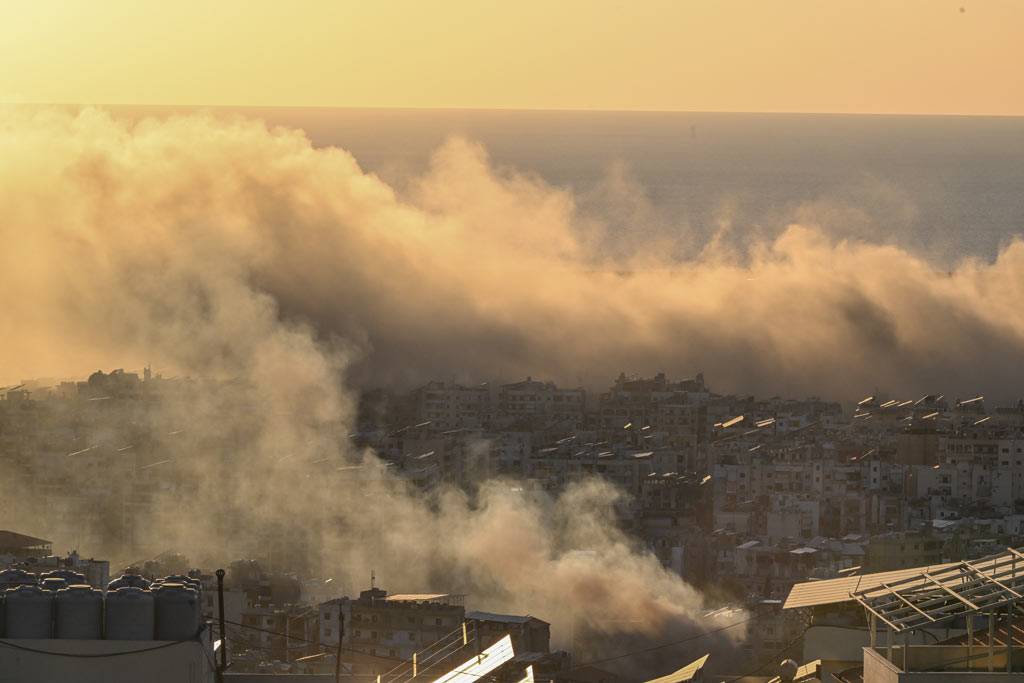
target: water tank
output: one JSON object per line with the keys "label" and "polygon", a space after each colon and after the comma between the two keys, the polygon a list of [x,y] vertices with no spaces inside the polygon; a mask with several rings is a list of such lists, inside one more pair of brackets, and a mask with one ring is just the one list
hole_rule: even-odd
{"label": "water tank", "polygon": [[109,640],[153,640],[155,632],[155,603],[153,594],[141,588],[126,586],[107,592],[106,600],[105,638]]}
{"label": "water tank", "polygon": [[62,568],[43,573],[39,577],[44,580],[51,577],[64,578],[68,586],[75,585],[87,585],[88,581],[84,575],[78,572],[68,569]]}
{"label": "water tank", "polygon": [[196,637],[200,624],[200,606],[198,594],[195,590],[182,584],[163,584],[154,592],[156,605],[156,639],[169,641],[188,640]]}
{"label": "water tank", "polygon": [[158,584],[182,584],[195,590],[201,594],[202,592],[202,586],[199,579],[184,575],[170,575],[160,579],[155,580],[153,586],[151,586],[151,590]]}
{"label": "water tank", "polygon": [[21,569],[8,569],[0,572],[0,590],[11,587],[16,587],[22,585],[34,585],[38,582],[36,575]]}
{"label": "water tank", "polygon": [[65,639],[102,639],[103,596],[101,592],[87,585],[74,585],[57,592],[54,598],[54,637]]}
{"label": "water tank", "polygon": [[5,638],[47,639],[51,637],[52,625],[53,593],[44,590],[37,586],[21,586],[5,590]]}
{"label": "water tank", "polygon": [[145,589],[150,588],[150,582],[140,575],[136,574],[124,574],[108,583],[108,591],[112,591],[124,587],[135,587]]}
{"label": "water tank", "polygon": [[54,592],[66,588],[68,584],[64,578],[60,577],[47,577],[42,579],[41,583],[39,584],[42,589],[47,591]]}
{"label": "water tank", "polygon": [[161,584],[176,583],[191,587],[197,591],[201,590],[201,584],[198,579],[184,575],[171,575],[159,580]]}
{"label": "water tank", "polygon": [[184,575],[169,575],[160,579],[161,583],[172,583],[187,584],[190,580],[190,578]]}

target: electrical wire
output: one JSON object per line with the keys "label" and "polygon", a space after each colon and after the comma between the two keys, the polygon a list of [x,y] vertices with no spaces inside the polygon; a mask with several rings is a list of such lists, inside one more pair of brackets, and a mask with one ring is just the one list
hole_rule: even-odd
{"label": "electrical wire", "polygon": [[[631,657],[690,642],[725,631],[755,620],[758,616],[753,616],[715,629],[709,630],[684,638],[674,641],[627,652],[611,657],[582,662],[560,672],[560,674],[568,673],[586,666],[590,666]],[[322,645],[315,641],[284,634],[276,631],[231,621],[225,620],[228,624],[240,627],[315,644],[327,651],[327,646]],[[342,647],[343,651],[351,652],[378,659],[397,661],[404,664],[410,664],[410,660],[382,655],[372,655],[357,649]],[[449,673],[460,673],[486,679],[495,680],[495,676],[487,675],[473,674],[466,671],[453,671]],[[779,654],[783,653],[802,638],[807,629],[805,628],[795,640],[785,646]],[[769,665],[770,659],[753,672],[745,675],[751,675]],[[739,678],[726,682],[731,683]],[[329,651],[337,649],[332,647]]]}
{"label": "electrical wire", "polygon": [[[312,644],[327,650],[328,646],[323,645],[318,641],[312,640],[259,627],[228,620],[225,620],[225,623],[243,628],[270,634],[285,638]],[[392,661],[402,662],[403,663],[409,661],[401,658],[383,655],[369,654],[357,649],[341,647],[342,651],[344,651],[361,654],[365,656]],[[336,646],[330,646],[331,651],[337,650]]]}
{"label": "electrical wire", "polygon": [[181,640],[162,643],[155,646],[133,650],[108,653],[69,653],[43,650],[13,643],[10,639],[0,639],[0,646],[8,647],[14,649],[38,654],[72,658],[97,659],[131,655],[155,651],[186,643],[193,642],[202,643],[197,639]]}
{"label": "electrical wire", "polygon": [[799,642],[803,638],[810,626],[806,626],[799,635],[774,654],[768,657],[764,662],[754,669],[738,676],[722,683],[734,683],[746,677],[754,675],[773,663],[778,663],[776,660]]}
{"label": "electrical wire", "polygon": [[745,619],[713,630],[707,631],[675,641],[638,650],[628,652],[611,657],[583,662],[572,667],[567,672],[586,666],[590,666],[626,658],[686,643],[731,629],[754,620],[757,616],[752,616]]}

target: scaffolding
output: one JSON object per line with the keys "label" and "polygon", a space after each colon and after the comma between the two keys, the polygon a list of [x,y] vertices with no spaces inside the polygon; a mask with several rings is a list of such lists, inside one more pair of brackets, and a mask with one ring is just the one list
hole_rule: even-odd
{"label": "scaffolding", "polygon": [[[1018,605],[1024,602],[1024,552],[1008,547],[1006,552],[971,561],[962,561],[913,576],[855,592],[850,595],[867,611],[870,628],[871,648],[876,646],[878,621],[883,624],[887,632],[887,644],[890,661],[892,657],[892,641],[895,634],[904,635],[903,653],[905,658],[907,635],[915,630],[939,626],[961,618],[965,620],[969,649],[974,645],[974,618],[979,615],[987,615],[989,656],[992,657],[994,624],[1000,613],[1004,615],[1008,632],[1012,631],[1014,613]],[[1007,672],[1012,669],[1012,638],[1007,641]]]}

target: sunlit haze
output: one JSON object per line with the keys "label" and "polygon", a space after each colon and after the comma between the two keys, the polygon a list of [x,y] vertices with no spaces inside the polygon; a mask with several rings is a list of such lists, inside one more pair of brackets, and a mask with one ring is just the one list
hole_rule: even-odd
{"label": "sunlit haze", "polygon": [[0,101],[62,103],[569,109],[958,114],[1024,115],[1024,86],[1018,70],[1024,59],[1024,4],[1015,0],[789,1],[731,0],[614,2],[609,0],[390,2],[144,1],[5,2],[0,10]]}
{"label": "sunlit haze", "polygon": [[1021,678],[1019,636],[1024,571],[1024,0],[761,1],[453,0],[43,1],[0,4],[0,677],[4,682],[291,683],[814,683],[1011,683]]}

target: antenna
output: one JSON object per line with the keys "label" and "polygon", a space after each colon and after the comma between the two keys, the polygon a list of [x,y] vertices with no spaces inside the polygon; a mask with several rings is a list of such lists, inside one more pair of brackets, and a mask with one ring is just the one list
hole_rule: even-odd
{"label": "antenna", "polygon": [[372,568],[371,571],[371,590],[375,588],[375,572]]}

